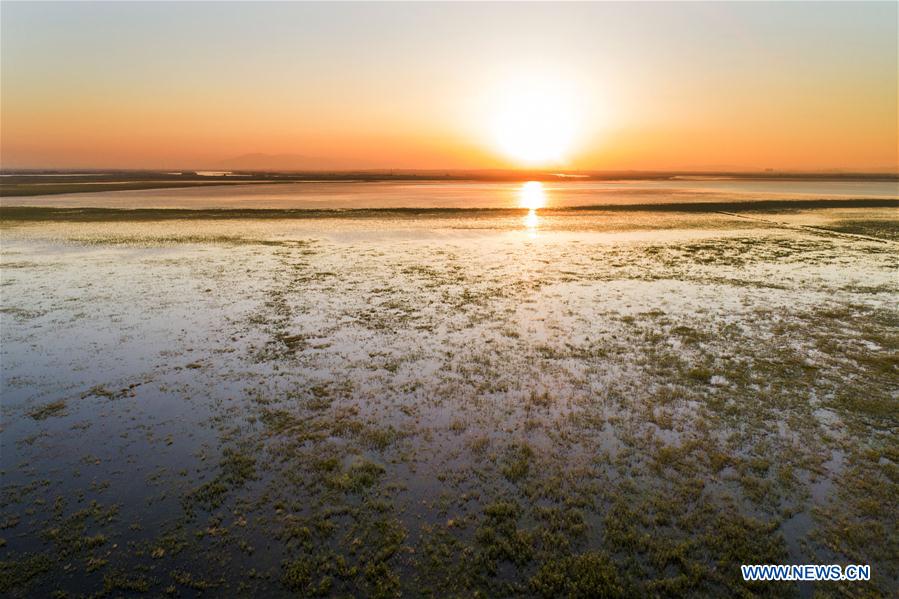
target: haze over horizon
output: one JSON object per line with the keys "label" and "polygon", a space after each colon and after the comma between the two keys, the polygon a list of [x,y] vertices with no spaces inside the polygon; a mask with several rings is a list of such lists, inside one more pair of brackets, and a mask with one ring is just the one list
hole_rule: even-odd
{"label": "haze over horizon", "polygon": [[691,4],[273,4],[196,4],[3,2],[0,23],[0,165],[4,168],[220,168],[284,170],[556,168],[578,170],[667,170],[896,171],[899,163],[897,3]]}

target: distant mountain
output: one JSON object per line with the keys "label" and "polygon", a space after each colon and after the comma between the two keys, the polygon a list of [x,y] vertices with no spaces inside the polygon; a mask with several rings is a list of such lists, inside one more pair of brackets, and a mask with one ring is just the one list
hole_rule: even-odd
{"label": "distant mountain", "polygon": [[271,171],[294,171],[330,169],[335,168],[336,163],[332,160],[325,158],[304,156],[295,154],[278,154],[250,153],[218,162],[213,166],[218,169],[230,170]]}

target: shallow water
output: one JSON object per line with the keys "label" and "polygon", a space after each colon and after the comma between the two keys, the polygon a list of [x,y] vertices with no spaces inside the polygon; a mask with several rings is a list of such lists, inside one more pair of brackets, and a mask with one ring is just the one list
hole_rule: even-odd
{"label": "shallow water", "polygon": [[[535,199],[534,184],[466,182],[367,182],[306,182],[292,183],[236,185],[212,187],[118,191],[2,198],[1,206],[38,206],[128,208],[183,208],[206,209],[243,208],[296,209],[409,208],[531,208]],[[734,180],[595,181],[549,182],[537,184],[539,208],[560,208],[580,206],[675,203],[683,202],[745,201],[796,199],[899,198],[899,183],[892,181],[778,181]]]}
{"label": "shallow water", "polygon": [[[0,223],[0,391],[2,395],[2,591],[15,595],[138,591],[217,594],[498,595],[568,594],[571,583],[600,568],[628,592],[731,595],[742,590],[739,563],[870,563],[876,579],[870,587],[886,594],[897,582],[895,401],[899,400],[896,214],[884,209],[811,210],[751,215],[595,212],[546,215],[537,207],[533,214],[416,216],[103,222],[32,221]],[[799,590],[784,584],[761,589],[775,594]]]}

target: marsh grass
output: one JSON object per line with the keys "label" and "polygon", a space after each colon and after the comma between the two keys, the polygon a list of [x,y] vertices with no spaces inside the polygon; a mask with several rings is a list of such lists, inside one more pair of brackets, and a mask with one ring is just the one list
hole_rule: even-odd
{"label": "marsh grass", "polygon": [[64,415],[66,410],[67,404],[65,400],[59,400],[45,404],[29,412],[29,415],[32,419],[40,421],[51,417]]}

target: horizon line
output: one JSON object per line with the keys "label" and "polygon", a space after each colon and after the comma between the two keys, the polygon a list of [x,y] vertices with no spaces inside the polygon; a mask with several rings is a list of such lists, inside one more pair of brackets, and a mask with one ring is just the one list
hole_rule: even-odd
{"label": "horizon line", "polygon": [[741,168],[737,167],[705,168],[570,168],[535,167],[412,168],[396,167],[333,168],[280,169],[276,168],[223,168],[201,167],[64,167],[46,166],[8,167],[0,166],[0,174],[55,173],[67,174],[82,173],[98,174],[111,173],[147,173],[187,175],[202,173],[290,174],[304,175],[313,174],[338,174],[342,175],[359,173],[370,174],[451,174],[504,173],[514,174],[535,173],[559,176],[569,175],[636,174],[671,175],[729,175],[746,174],[769,175],[824,175],[828,174],[851,175],[899,175],[899,165],[892,167],[847,168],[839,167],[827,167],[810,169],[794,168]]}

